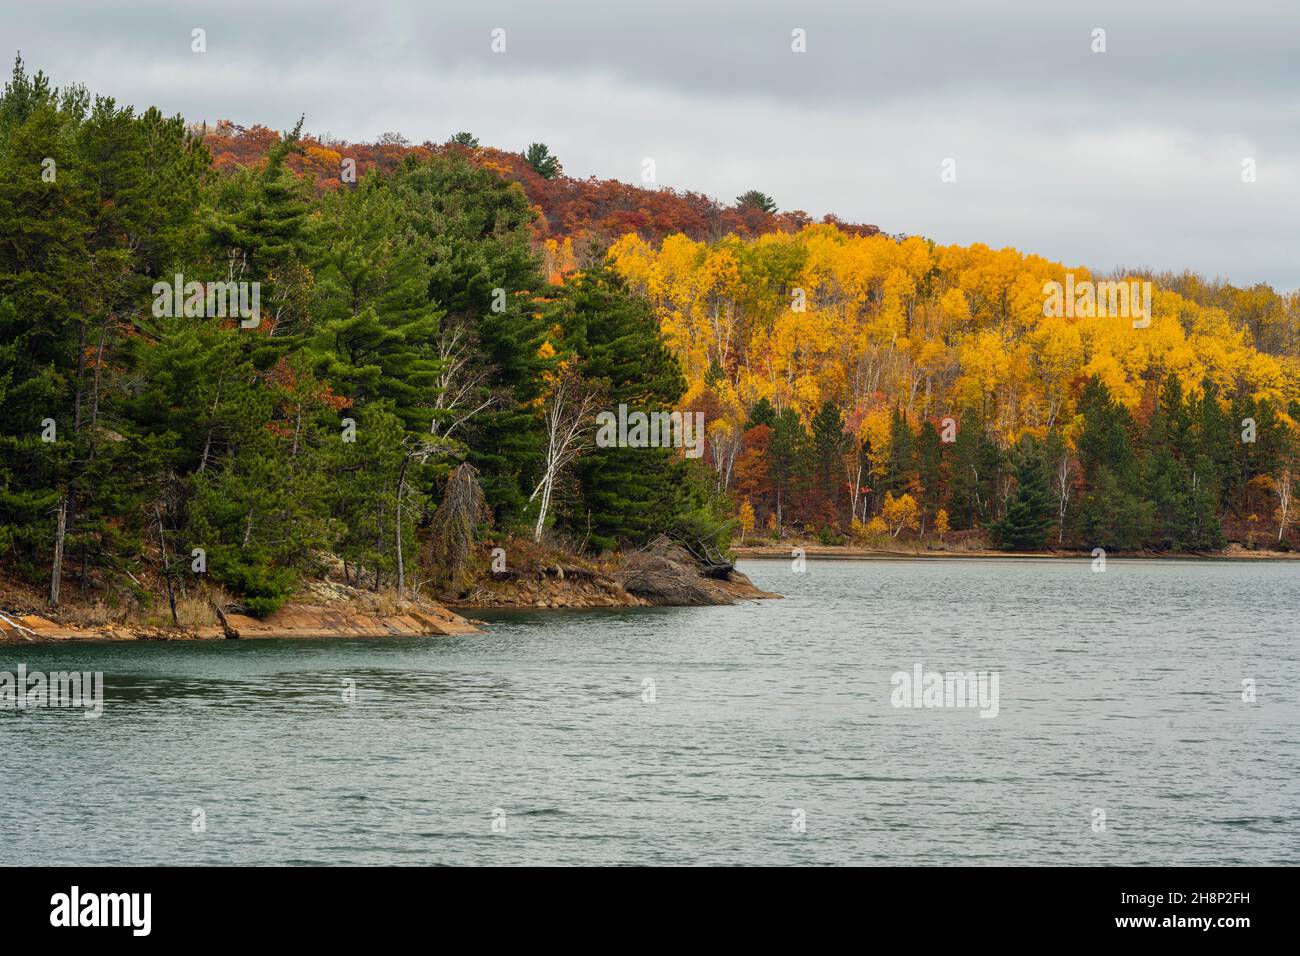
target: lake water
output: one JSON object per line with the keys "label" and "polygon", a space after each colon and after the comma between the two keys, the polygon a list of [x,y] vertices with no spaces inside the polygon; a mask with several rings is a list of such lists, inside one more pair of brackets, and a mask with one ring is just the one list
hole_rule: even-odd
{"label": "lake water", "polygon": [[[73,710],[0,711],[0,864],[614,864],[1294,864],[1300,856],[1300,563],[1109,561],[1104,574],[1082,560],[810,561],[798,574],[787,560],[743,562],[754,583],[788,597],[732,607],[499,613],[483,635],[418,639],[2,646],[0,669],[104,671],[103,717],[88,720]],[[891,674],[923,670],[997,672],[998,714],[985,719],[976,708],[893,707]],[[1255,701],[1242,700],[1246,679],[1255,681]]]}

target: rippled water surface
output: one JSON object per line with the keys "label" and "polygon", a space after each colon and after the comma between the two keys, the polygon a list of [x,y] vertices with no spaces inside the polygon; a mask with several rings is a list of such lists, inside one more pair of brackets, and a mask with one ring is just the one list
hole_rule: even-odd
{"label": "rippled water surface", "polygon": [[[102,718],[85,720],[77,711],[0,711],[0,864],[237,863],[1042,864],[1294,864],[1300,856],[1300,563],[1109,561],[1104,575],[1090,572],[1091,561],[812,561],[797,575],[787,560],[743,563],[756,583],[788,597],[727,608],[561,611],[497,614],[482,635],[418,639],[0,647],[0,670],[103,670],[107,696]],[[998,672],[999,716],[988,720],[971,710],[891,707],[891,674],[926,669]],[[1256,702],[1243,702],[1242,681],[1255,680]],[[356,702],[343,702],[344,681],[355,681]],[[193,832],[194,810],[203,810],[207,829]]]}

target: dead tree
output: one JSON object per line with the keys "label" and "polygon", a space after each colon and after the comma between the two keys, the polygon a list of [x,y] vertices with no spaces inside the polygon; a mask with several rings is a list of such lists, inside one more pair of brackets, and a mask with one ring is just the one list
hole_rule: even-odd
{"label": "dead tree", "polygon": [[453,596],[461,594],[468,584],[470,563],[478,524],[487,518],[488,511],[476,469],[468,463],[463,463],[453,470],[448,477],[442,502],[434,513],[430,523],[429,562],[433,572],[431,582],[442,594]]}
{"label": "dead tree", "polygon": [[61,577],[66,533],[67,501],[66,496],[61,496],[57,508],[56,529],[52,571],[49,596],[49,603],[51,607],[57,608],[59,604]]}

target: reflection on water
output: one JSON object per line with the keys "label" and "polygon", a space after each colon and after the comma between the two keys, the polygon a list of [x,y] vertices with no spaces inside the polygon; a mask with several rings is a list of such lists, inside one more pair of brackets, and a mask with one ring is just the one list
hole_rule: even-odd
{"label": "reflection on water", "polygon": [[[103,670],[106,712],[93,722],[72,711],[0,712],[0,863],[907,863],[1188,864],[1292,863],[1300,843],[1299,566],[1109,560],[1106,574],[1091,574],[1089,561],[817,562],[795,575],[788,561],[747,562],[756,583],[788,598],[727,608],[496,613],[484,635],[419,639],[0,647],[0,670]],[[892,707],[890,675],[920,665],[927,671],[996,671],[1000,676],[999,716],[983,720],[975,709]],[[1246,679],[1255,681],[1255,702],[1242,701]],[[204,810],[205,831],[191,828],[195,809]],[[1106,828],[1093,830],[1096,810],[1105,810]]]}

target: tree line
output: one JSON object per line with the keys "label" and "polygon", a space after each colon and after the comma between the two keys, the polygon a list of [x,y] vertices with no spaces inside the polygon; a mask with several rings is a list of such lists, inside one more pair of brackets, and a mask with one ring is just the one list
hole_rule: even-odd
{"label": "tree line", "polygon": [[925,538],[982,529],[1006,550],[1032,550],[1058,546],[1183,552],[1223,549],[1229,530],[1249,544],[1290,546],[1296,515],[1291,495],[1298,449],[1287,421],[1300,418],[1300,406],[1293,402],[1283,415],[1268,401],[1237,395],[1226,403],[1211,380],[1192,392],[1175,376],[1166,377],[1145,420],[1132,415],[1096,376],[1082,382],[1072,429],[1052,428],[1042,438],[1026,432],[1013,444],[1002,446],[977,408],[913,426],[899,408],[894,409],[882,447],[845,429],[844,409],[827,400],[806,425],[791,405],[778,411],[767,398],[760,399],[749,412],[730,484],[745,532],[812,532],[834,542],[849,534],[859,538]]}
{"label": "tree line", "polygon": [[[621,403],[652,411],[677,405],[686,382],[649,306],[600,266],[550,283],[534,238],[536,211],[519,185],[454,151],[404,158],[324,193],[290,165],[306,151],[299,129],[278,137],[256,161],[215,170],[202,135],[153,108],[139,112],[75,86],[60,90],[18,61],[0,99],[0,405],[0,565],[16,579],[48,586],[51,604],[68,585],[110,601],[149,601],[150,586],[191,587],[198,573],[229,590],[251,614],[273,613],[309,575],[340,559],[346,579],[360,587],[445,590],[447,568],[434,537],[449,475],[456,471],[480,489],[482,508],[468,517],[478,535],[549,534],[577,549],[600,550],[636,544],[674,527],[709,535],[725,522],[724,503],[699,466],[668,449],[596,448],[576,412]],[[253,286],[261,306],[254,317],[225,308],[227,294]]]}
{"label": "tree line", "polygon": [[[704,241],[680,234],[656,242],[631,233],[613,243],[607,259],[631,289],[651,304],[687,376],[686,405],[706,411],[715,484],[732,496],[744,532],[901,539],[979,532],[1026,548],[1043,540],[1057,545],[1200,550],[1233,541],[1290,545],[1295,510],[1290,503],[1300,439],[1300,294],[1136,271],[1100,276],[1012,249],[939,245],[923,238],[858,235],[821,223],[790,232]],[[1100,313],[1087,297],[1055,310],[1049,293],[1122,284],[1141,288],[1144,317]]]}

